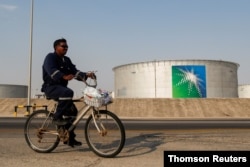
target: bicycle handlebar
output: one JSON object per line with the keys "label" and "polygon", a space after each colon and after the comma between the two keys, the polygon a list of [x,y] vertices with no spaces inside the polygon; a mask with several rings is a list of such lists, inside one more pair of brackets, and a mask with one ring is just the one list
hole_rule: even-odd
{"label": "bicycle handlebar", "polygon": [[[87,79],[90,78],[91,79],[90,82],[86,82],[88,81],[83,79],[83,81],[86,85],[87,86],[96,88],[97,84],[97,78],[95,74],[97,71],[91,71],[86,73],[92,73],[92,76],[87,78]],[[95,84],[90,84],[91,82],[92,80],[94,83]]]}
{"label": "bicycle handlebar", "polygon": [[95,84],[91,84],[89,83],[85,80],[83,81],[86,85],[87,86],[96,88],[97,84],[97,80],[96,79],[92,79],[94,83]]}

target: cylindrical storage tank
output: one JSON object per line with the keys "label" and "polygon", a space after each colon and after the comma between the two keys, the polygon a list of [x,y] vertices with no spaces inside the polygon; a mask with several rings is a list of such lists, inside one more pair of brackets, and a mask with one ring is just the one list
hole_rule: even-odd
{"label": "cylindrical storage tank", "polygon": [[115,97],[132,98],[202,98],[225,97],[238,97],[238,81],[237,72],[239,65],[236,63],[224,61],[208,60],[164,60],[162,61],[156,61],[135,63],[118,66],[113,68],[115,79]]}
{"label": "cylindrical storage tank", "polygon": [[240,85],[238,86],[238,90],[239,98],[250,98],[250,85],[248,84],[244,85]]}
{"label": "cylindrical storage tank", "polygon": [[0,84],[0,98],[27,98],[28,92],[27,94],[28,90],[28,86],[22,85],[12,85],[4,84]]}

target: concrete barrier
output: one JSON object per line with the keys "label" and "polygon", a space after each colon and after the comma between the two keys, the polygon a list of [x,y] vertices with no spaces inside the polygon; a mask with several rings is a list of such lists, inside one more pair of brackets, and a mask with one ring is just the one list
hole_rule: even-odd
{"label": "concrete barrier", "polygon": [[[176,119],[196,119],[194,118],[203,119],[226,118],[250,118],[250,99],[246,98],[225,98],[192,99],[181,99],[151,98],[118,98],[114,99],[113,103],[108,106],[108,110],[112,111],[122,118],[141,118]],[[5,117],[14,117],[15,106],[20,105],[27,105],[27,99],[16,99],[11,98],[7,99],[0,99],[0,116]],[[32,99],[30,104],[35,104],[39,106],[47,105],[49,110],[53,107],[55,102],[53,100],[39,99]],[[17,116],[23,117],[25,114],[25,108],[24,108],[17,111]],[[83,106],[83,103],[76,103],[77,107]]]}

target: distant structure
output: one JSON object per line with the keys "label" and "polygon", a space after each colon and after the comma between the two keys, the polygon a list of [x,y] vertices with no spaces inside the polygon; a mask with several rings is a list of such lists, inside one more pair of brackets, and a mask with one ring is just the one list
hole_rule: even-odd
{"label": "distant structure", "polygon": [[44,95],[46,94],[36,94],[35,93],[34,98],[38,98],[38,99],[47,97]]}
{"label": "distant structure", "polygon": [[0,98],[27,98],[28,94],[27,91],[28,93],[28,86],[22,85],[14,85],[4,84],[0,84]]}
{"label": "distant structure", "polygon": [[246,85],[239,85],[238,88],[239,98],[250,98],[250,85],[248,84],[244,84]]}
{"label": "distant structure", "polygon": [[226,98],[233,98],[238,97],[238,79],[237,72],[239,64],[227,61],[207,60],[163,60],[161,61],[156,61],[144,62],[121,65],[113,68],[115,81],[115,86],[114,93],[116,98],[219,98],[217,97]]}

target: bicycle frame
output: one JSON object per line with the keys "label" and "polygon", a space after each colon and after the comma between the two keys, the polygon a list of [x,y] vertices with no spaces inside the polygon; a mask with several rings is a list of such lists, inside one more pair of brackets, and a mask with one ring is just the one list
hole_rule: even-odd
{"label": "bicycle frame", "polygon": [[[70,131],[74,129],[82,118],[86,115],[91,108],[94,108],[92,107],[87,105],[85,106],[79,111],[78,112],[76,119],[74,121],[68,130]],[[97,124],[95,123],[96,128],[97,127]],[[97,131],[101,132],[99,130]],[[92,114],[94,111],[93,109],[93,111]],[[98,129],[100,128],[97,128]]]}
{"label": "bicycle frame", "polygon": [[[97,110],[93,107],[88,105],[87,105],[85,106],[84,106],[79,110],[75,120],[74,121],[68,130],[68,131],[72,131],[78,124],[83,117],[88,113],[90,109],[93,109],[92,114],[92,115],[94,122],[96,128],[99,133],[102,134],[102,133],[99,127],[96,122],[96,120],[94,116],[94,112],[98,111],[97,112],[99,111]],[[83,102],[79,99],[75,99],[77,100],[72,100],[72,102]],[[57,103],[54,108],[53,107],[52,111],[56,111]],[[105,127],[101,124],[102,129],[105,131]],[[107,110],[107,105],[106,108]]]}
{"label": "bicycle frame", "polygon": [[[58,102],[56,102],[53,108],[49,110],[38,110],[32,113],[28,118],[25,124],[24,129],[24,133],[25,139],[29,147],[33,150],[39,153],[48,153],[54,150],[58,145],[60,141],[65,143],[69,142],[69,138],[72,131],[76,128],[83,117],[87,116],[84,131],[86,142],[91,150],[97,155],[101,157],[111,158],[115,156],[120,153],[125,143],[126,136],[124,127],[120,119],[112,112],[107,110],[108,103],[103,104],[105,99],[93,99],[89,98],[88,94],[87,89],[83,97],[87,99],[80,98],[78,99],[72,99],[71,97],[67,97],[55,99],[56,101],[61,100],[69,100],[73,102],[81,102],[86,104],[81,107],[78,107],[77,110],[78,110],[77,115],[71,116],[62,116],[65,120],[62,125],[58,124],[54,122],[53,118],[58,106]],[[100,106],[103,109],[99,109]]]}

